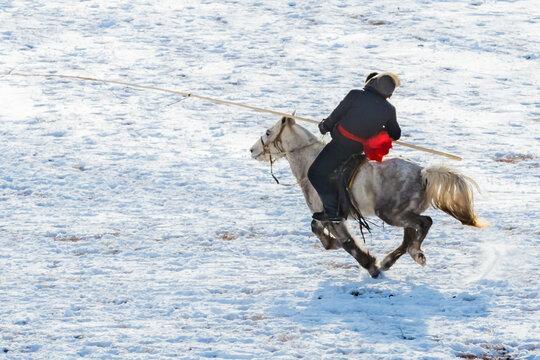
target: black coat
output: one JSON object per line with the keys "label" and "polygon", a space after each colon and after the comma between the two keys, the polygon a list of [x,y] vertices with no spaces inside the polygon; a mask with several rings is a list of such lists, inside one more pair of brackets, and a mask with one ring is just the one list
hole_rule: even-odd
{"label": "black coat", "polygon": [[390,137],[394,140],[398,140],[401,135],[401,130],[397,122],[395,107],[387,101],[386,97],[370,86],[368,86],[362,89],[350,91],[348,94],[324,122],[325,127],[334,134],[339,123],[346,130],[359,138],[367,139],[376,135],[383,130],[386,130]]}

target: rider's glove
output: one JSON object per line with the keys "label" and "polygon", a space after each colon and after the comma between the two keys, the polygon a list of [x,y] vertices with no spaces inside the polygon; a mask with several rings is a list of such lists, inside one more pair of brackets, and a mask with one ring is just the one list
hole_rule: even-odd
{"label": "rider's glove", "polygon": [[326,127],[325,120],[327,119],[325,119],[318,124],[319,131],[320,131],[322,135],[326,134],[328,132],[328,128]]}

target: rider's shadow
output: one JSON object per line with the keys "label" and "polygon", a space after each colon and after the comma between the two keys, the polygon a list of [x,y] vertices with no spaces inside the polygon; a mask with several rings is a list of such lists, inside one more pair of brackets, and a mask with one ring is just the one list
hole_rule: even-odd
{"label": "rider's shadow", "polygon": [[294,309],[275,308],[276,312],[280,312],[301,327],[316,332],[320,331],[328,335],[328,330],[342,340],[344,333],[352,341],[359,341],[377,343],[394,343],[398,341],[408,342],[409,346],[421,348],[425,347],[427,342],[440,342],[438,328],[429,325],[432,319],[438,324],[459,321],[468,322],[489,315],[489,295],[471,295],[465,292],[444,294],[427,285],[416,285],[409,282],[389,279],[378,280],[366,279],[365,280],[338,284],[333,280],[322,281],[310,300],[301,303]]}

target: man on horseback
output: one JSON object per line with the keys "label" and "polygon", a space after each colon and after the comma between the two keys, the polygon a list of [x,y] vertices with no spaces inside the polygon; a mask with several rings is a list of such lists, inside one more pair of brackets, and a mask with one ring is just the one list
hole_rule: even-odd
{"label": "man on horseback", "polygon": [[398,140],[401,134],[401,130],[397,122],[395,108],[387,100],[400,84],[399,78],[394,73],[372,73],[367,78],[363,89],[350,91],[328,118],[319,123],[319,129],[322,134],[331,133],[332,139],[325,147],[314,161],[308,172],[308,177],[323,203],[324,211],[313,213],[314,220],[339,222],[348,214],[340,214],[338,207],[338,196],[329,178],[330,174],[352,155],[365,152],[369,160],[381,161],[383,156],[388,153],[392,140]]}

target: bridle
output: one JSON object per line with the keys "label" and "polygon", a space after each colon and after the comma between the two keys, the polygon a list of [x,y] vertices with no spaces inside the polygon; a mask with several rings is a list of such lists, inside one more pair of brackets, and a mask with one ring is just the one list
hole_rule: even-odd
{"label": "bridle", "polygon": [[[304,149],[318,143],[318,141],[313,141],[307,144],[291,150],[286,151],[283,147],[282,141],[281,137],[284,129],[288,124],[283,124],[280,129],[274,140],[270,141],[265,144],[262,135],[260,138],[261,143],[263,147],[263,151],[261,155],[269,154],[270,163],[270,172],[272,177],[276,183],[285,186],[291,186],[295,184],[281,184],[273,172],[273,167],[274,159],[272,158],[272,154],[280,156],[286,156],[291,153]],[[279,153],[273,153],[269,150],[271,145],[273,145]],[[302,182],[307,179],[303,179],[298,182],[300,183]]]}
{"label": "bridle", "polygon": [[270,145],[272,145],[279,151],[276,155],[286,155],[287,152],[283,149],[281,136],[286,125],[282,125],[278,133],[274,139],[273,141],[269,142],[266,144],[264,143],[263,136],[260,137],[261,143],[263,147],[263,154],[269,153],[271,164],[272,160],[271,156],[272,154],[269,148]]}

